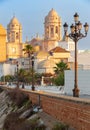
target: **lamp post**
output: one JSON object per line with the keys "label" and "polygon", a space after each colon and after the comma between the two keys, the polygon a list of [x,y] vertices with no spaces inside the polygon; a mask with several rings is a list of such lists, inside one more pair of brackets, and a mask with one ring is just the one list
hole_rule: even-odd
{"label": "lamp post", "polygon": [[35,89],[34,84],[34,54],[32,52],[31,58],[32,70],[32,91],[36,90]]}
{"label": "lamp post", "polygon": [[75,23],[70,26],[71,32],[68,36],[67,34],[68,26],[68,24],[66,23],[63,25],[65,34],[68,38],[69,37],[74,41],[75,45],[75,76],[74,83],[73,96],[75,97],[79,97],[79,91],[80,91],[78,87],[77,74],[77,44],[78,40],[79,40],[87,36],[88,28],[89,30],[89,26],[86,22],[84,26],[85,34],[83,34],[81,33],[82,25],[82,24],[79,20],[78,22],[79,15],[76,13],[75,12],[74,19]]}
{"label": "lamp post", "polygon": [[17,60],[16,64],[17,66],[17,88],[19,88],[19,78],[18,73],[18,69],[19,65]]}

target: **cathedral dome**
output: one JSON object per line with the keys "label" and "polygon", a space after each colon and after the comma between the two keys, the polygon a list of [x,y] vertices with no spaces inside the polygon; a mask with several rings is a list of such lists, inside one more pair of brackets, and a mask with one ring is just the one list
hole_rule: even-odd
{"label": "cathedral dome", "polygon": [[53,16],[57,17],[58,16],[57,12],[53,9],[51,10],[50,11],[48,14],[49,17]]}
{"label": "cathedral dome", "polygon": [[6,31],[4,27],[0,24],[0,35],[6,35]]}
{"label": "cathedral dome", "polygon": [[16,25],[20,24],[17,18],[15,16],[11,19],[10,24],[18,24]]}
{"label": "cathedral dome", "polygon": [[56,11],[53,9],[51,9],[48,14],[45,18],[45,22],[60,22],[60,18]]}

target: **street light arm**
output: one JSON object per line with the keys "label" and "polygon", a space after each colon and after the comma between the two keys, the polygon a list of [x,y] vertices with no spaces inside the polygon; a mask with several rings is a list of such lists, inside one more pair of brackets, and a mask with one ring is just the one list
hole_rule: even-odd
{"label": "street light arm", "polygon": [[66,36],[71,38],[74,42],[76,42],[81,39],[87,36],[87,33],[84,34],[80,33],[73,33],[75,34],[71,33],[68,35],[66,35]]}

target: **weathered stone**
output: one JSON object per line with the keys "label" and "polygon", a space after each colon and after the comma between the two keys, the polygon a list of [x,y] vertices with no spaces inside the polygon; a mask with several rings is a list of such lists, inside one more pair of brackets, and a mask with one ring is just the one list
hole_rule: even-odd
{"label": "weathered stone", "polygon": [[32,115],[33,111],[32,107],[31,109],[27,110],[19,116],[21,117],[19,118],[27,118]]}

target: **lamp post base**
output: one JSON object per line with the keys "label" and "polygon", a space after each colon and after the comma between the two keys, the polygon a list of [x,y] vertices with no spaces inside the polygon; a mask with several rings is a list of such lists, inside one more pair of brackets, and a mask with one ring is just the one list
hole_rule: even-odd
{"label": "lamp post base", "polygon": [[35,88],[36,87],[32,86],[32,91],[35,91]]}
{"label": "lamp post base", "polygon": [[79,97],[79,91],[80,91],[77,87],[73,89],[73,97]]}

